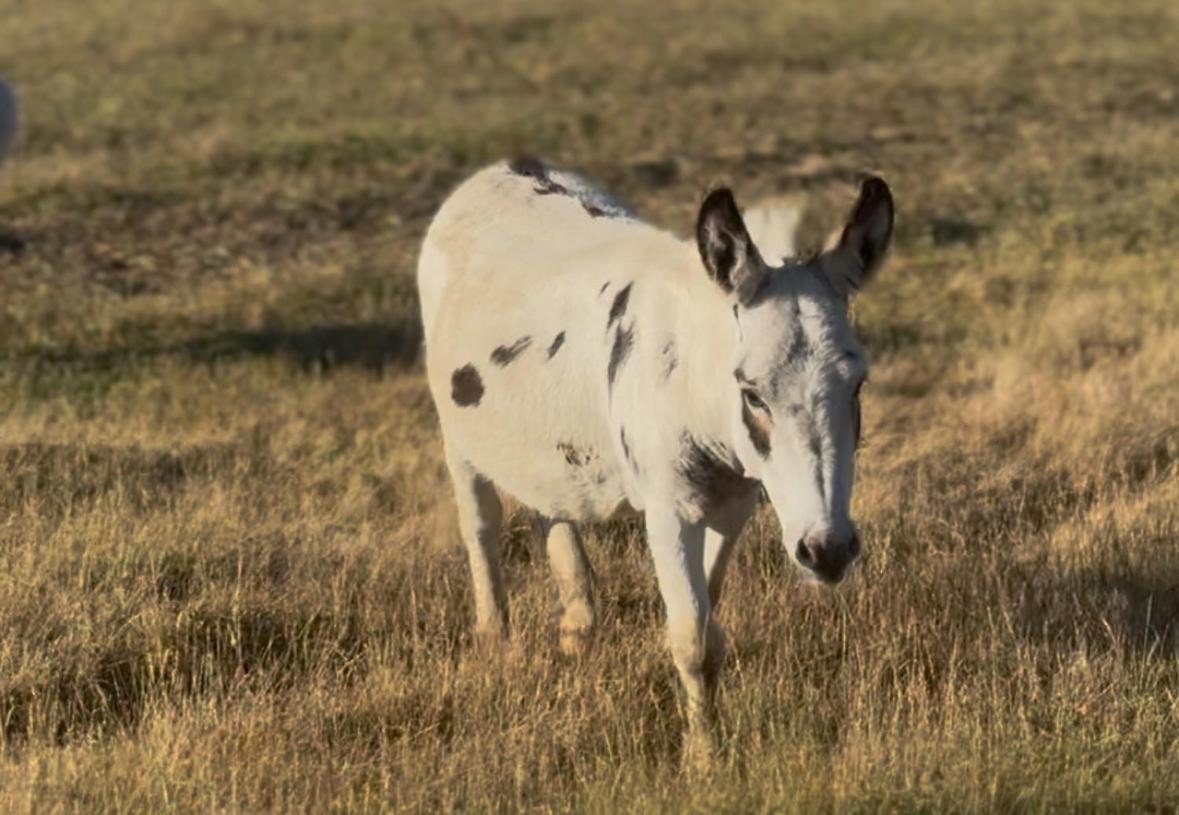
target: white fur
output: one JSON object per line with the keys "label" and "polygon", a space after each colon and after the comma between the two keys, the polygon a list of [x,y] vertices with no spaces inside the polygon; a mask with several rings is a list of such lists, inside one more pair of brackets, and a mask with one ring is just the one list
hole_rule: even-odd
{"label": "white fur", "polygon": [[[565,613],[561,626],[563,647],[575,647],[589,635],[594,619],[587,564],[574,524],[642,511],[667,613],[670,646],[687,693],[692,732],[707,740],[710,691],[723,654],[723,638],[712,617],[733,542],[756,507],[762,485],[776,507],[788,550],[808,535],[847,542],[852,532],[849,512],[854,444],[850,416],[852,393],[866,370],[831,274],[845,271],[838,262],[751,268],[765,283],[761,300],[745,305],[706,274],[697,245],[650,227],[572,174],[548,168],[530,174],[503,163],[481,170],[443,204],[425,238],[418,270],[429,384],[436,403],[474,581],[478,627],[484,633],[503,632],[508,615],[498,564],[499,488],[545,516],[550,554]],[[759,454],[747,423],[737,368],[761,388],[766,410],[759,418],[773,451]],[[761,237],[789,252],[793,233],[797,211],[758,216]],[[609,384],[612,351],[629,330],[633,342]]]}

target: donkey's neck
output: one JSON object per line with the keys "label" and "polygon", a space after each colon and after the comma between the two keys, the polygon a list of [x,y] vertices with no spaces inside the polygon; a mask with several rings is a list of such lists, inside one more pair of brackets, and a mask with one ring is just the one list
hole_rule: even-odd
{"label": "donkey's neck", "polygon": [[733,450],[732,427],[733,368],[738,344],[738,330],[730,298],[708,277],[696,253],[695,246],[691,244],[688,265],[677,281],[668,280],[664,293],[667,314],[674,320],[669,327],[679,369],[674,388],[674,398],[680,401],[686,430],[698,444],[706,447],[726,463],[740,469]]}

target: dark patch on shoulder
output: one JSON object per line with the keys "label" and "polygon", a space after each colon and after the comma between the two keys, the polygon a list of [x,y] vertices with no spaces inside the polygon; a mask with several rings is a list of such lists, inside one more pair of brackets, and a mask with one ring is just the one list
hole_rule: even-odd
{"label": "dark patch on shoulder", "polygon": [[594,449],[587,447],[582,448],[570,442],[559,442],[556,447],[559,452],[563,454],[565,460],[569,465],[577,467],[583,467],[587,465],[597,458],[597,453]]}
{"label": "dark patch on shoulder", "polygon": [[625,327],[619,326],[616,331],[608,365],[608,384],[611,390],[620,368],[629,355],[634,343],[634,325]]}
{"label": "dark patch on shoulder", "polygon": [[628,306],[629,298],[633,283],[628,283],[625,287],[620,290],[615,296],[610,309],[608,318],[607,329],[616,321],[625,315]]}
{"label": "dark patch on shoulder", "polygon": [[565,332],[562,331],[555,336],[546,353],[546,359],[552,359],[554,355],[558,352],[563,345],[565,340]]}
{"label": "dark patch on shoulder", "polygon": [[669,339],[664,345],[661,350],[661,357],[663,365],[662,372],[662,377],[663,381],[667,381],[670,377],[672,373],[678,365],[678,353],[673,339]]}
{"label": "dark patch on shoulder", "polygon": [[613,213],[603,209],[588,201],[583,200],[582,205],[586,212],[593,218],[608,217],[613,215]]}
{"label": "dark patch on shoulder", "polygon": [[723,447],[709,447],[692,436],[687,430],[681,434],[681,456],[678,467],[679,472],[698,500],[700,509],[706,514],[721,507],[757,486],[757,482],[748,478],[736,467],[727,463],[724,457],[728,451]]}
{"label": "dark patch on shoulder", "polygon": [[481,377],[473,365],[469,364],[455,370],[452,375],[452,399],[459,407],[469,407],[478,405],[484,393],[484,389]]}
{"label": "dark patch on shoulder", "polygon": [[513,361],[530,345],[532,341],[531,337],[526,335],[517,340],[509,346],[499,346],[490,354],[490,360],[500,367],[505,367]]}
{"label": "dark patch on shoulder", "polygon": [[748,405],[743,403],[742,408],[742,419],[754,448],[763,459],[769,458],[771,450],[770,439],[764,428],[753,415]]}

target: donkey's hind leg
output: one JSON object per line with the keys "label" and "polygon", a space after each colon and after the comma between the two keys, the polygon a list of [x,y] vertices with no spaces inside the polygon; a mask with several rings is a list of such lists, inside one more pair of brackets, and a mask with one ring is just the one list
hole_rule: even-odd
{"label": "donkey's hind leg", "polygon": [[570,522],[556,521],[547,523],[546,546],[552,572],[557,586],[561,609],[561,618],[559,626],[561,652],[571,656],[583,652],[589,644],[595,622],[595,614],[592,595],[592,573],[577,528]]}
{"label": "donkey's hind leg", "polygon": [[464,461],[448,454],[447,463],[451,475],[456,502],[460,531],[467,553],[472,576],[476,615],[476,633],[479,637],[495,640],[507,635],[508,609],[500,562],[499,539],[502,517],[502,505],[493,484]]}

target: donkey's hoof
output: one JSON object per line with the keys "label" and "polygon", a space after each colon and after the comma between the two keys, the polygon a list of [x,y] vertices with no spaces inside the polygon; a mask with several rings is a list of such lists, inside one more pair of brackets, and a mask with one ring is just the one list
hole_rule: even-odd
{"label": "donkey's hoof", "polygon": [[474,632],[473,644],[476,651],[487,653],[494,653],[504,650],[509,640],[507,628],[501,624],[477,628]]}
{"label": "donkey's hoof", "polygon": [[715,735],[711,730],[700,728],[693,728],[684,733],[684,739],[682,759],[682,767],[685,772],[696,774],[708,772],[715,766],[719,750]]}

